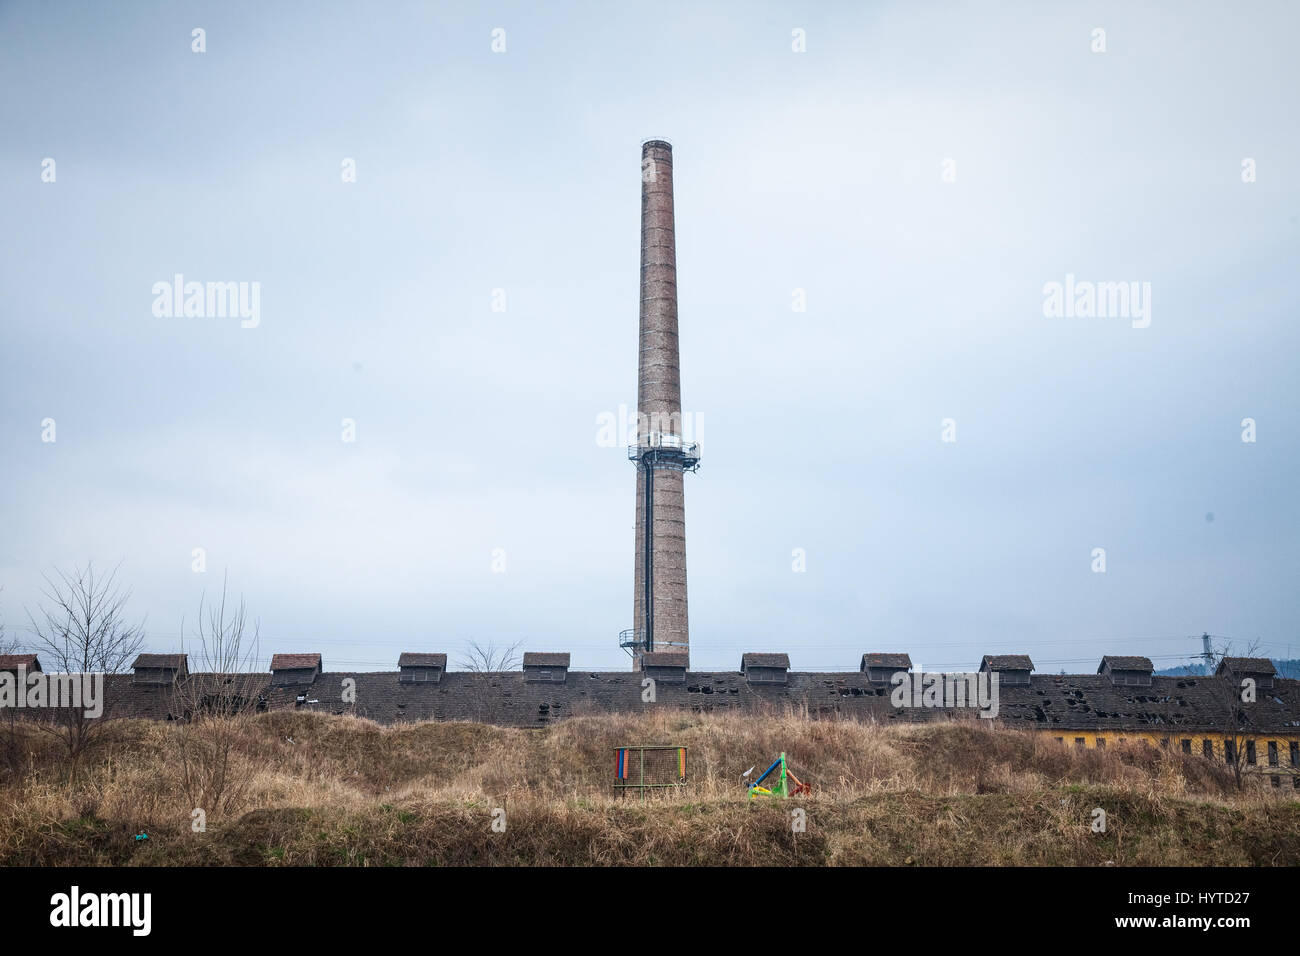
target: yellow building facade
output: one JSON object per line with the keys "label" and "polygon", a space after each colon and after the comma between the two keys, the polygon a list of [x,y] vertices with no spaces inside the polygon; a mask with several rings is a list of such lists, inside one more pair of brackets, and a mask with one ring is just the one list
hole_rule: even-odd
{"label": "yellow building facade", "polygon": [[1268,776],[1291,777],[1295,786],[1300,789],[1300,732],[1228,735],[1215,732],[1194,731],[1183,728],[1151,731],[1143,730],[1066,730],[1058,728],[1039,731],[1040,735],[1053,739],[1063,745],[1086,749],[1102,749],[1140,744],[1174,750],[1193,756],[1200,756],[1227,764],[1231,763],[1231,748],[1239,745],[1244,751],[1243,772]]}

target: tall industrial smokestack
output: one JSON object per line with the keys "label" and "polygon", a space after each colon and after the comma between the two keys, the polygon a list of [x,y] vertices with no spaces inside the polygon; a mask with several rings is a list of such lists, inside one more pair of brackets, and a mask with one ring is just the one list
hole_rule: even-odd
{"label": "tall industrial smokestack", "polygon": [[675,243],[672,146],[665,141],[649,140],[642,145],[642,187],[639,357],[637,443],[629,449],[629,457],[637,463],[636,560],[633,631],[624,633],[623,645],[632,652],[635,668],[646,651],[689,650],[683,473],[699,466],[699,445],[684,440],[681,410]]}

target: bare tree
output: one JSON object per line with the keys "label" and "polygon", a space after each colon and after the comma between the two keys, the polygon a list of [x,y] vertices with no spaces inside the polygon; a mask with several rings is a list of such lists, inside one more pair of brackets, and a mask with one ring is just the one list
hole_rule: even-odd
{"label": "bare tree", "polygon": [[[0,712],[0,768],[11,777],[20,776],[22,767],[22,748],[16,723],[18,712],[16,708],[3,708]],[[19,647],[16,639],[7,637],[3,619],[0,619],[0,655],[11,655],[18,653]]]}
{"label": "bare tree", "polygon": [[0,656],[12,655],[18,653],[19,647],[15,639],[7,638],[5,632],[3,622],[0,622]]}
{"label": "bare tree", "polygon": [[1247,762],[1247,745],[1252,732],[1255,698],[1246,694],[1243,686],[1230,675],[1214,676],[1215,671],[1226,657],[1254,657],[1258,653],[1259,641],[1253,642],[1240,652],[1235,651],[1233,644],[1226,641],[1211,647],[1212,660],[1207,661],[1208,682],[1220,713],[1225,716],[1224,739],[1224,758],[1232,772],[1236,788],[1241,791],[1244,785],[1244,769]]}
{"label": "bare tree", "polygon": [[490,640],[485,646],[472,640],[467,642],[466,649],[458,664],[465,670],[475,673],[487,673],[512,670],[519,665],[521,658],[520,650],[524,642],[519,641],[506,646],[498,647]]}
{"label": "bare tree", "polygon": [[[0,616],[0,655],[9,655],[16,654],[20,648],[16,638],[8,637],[6,631],[4,620]],[[0,586],[0,594],[4,591]]]}
{"label": "bare tree", "polygon": [[[29,628],[33,636],[31,648],[42,660],[43,669],[49,673],[74,674],[113,674],[125,671],[144,643],[144,623],[128,624],[124,609],[131,592],[116,583],[117,568],[105,574],[96,571],[92,561],[83,567],[44,576],[43,598],[35,615],[28,610]],[[58,735],[66,748],[73,780],[83,753],[94,743],[110,715],[107,700],[99,718],[88,717],[84,709],[77,707],[51,708],[52,720],[38,725]]]}
{"label": "bare tree", "polygon": [[490,686],[494,681],[493,674],[514,669],[519,665],[521,658],[520,652],[522,641],[499,647],[491,640],[484,645],[472,640],[467,640],[465,649],[458,663],[462,669],[471,672],[472,678],[478,686],[478,692],[472,696],[472,706],[476,719],[482,721],[488,718]]}
{"label": "bare tree", "polygon": [[52,670],[63,673],[119,673],[126,669],[143,644],[145,635],[144,624],[127,625],[124,608],[131,593],[116,584],[117,567],[105,575],[96,571],[91,561],[85,567],[43,576],[46,583],[41,595],[47,600],[38,606],[39,615],[28,613],[30,629],[34,636],[33,649]]}
{"label": "bare tree", "polygon": [[[256,708],[264,677],[254,669],[260,645],[259,624],[248,620],[242,597],[236,605],[229,605],[225,578],[220,599],[216,604],[206,604],[206,596],[201,597],[189,664],[192,673],[175,684],[173,712],[180,720],[176,740],[182,787],[190,806],[215,816],[241,800],[251,781],[253,765],[236,761],[237,743]],[[182,651],[186,647],[182,622]]]}

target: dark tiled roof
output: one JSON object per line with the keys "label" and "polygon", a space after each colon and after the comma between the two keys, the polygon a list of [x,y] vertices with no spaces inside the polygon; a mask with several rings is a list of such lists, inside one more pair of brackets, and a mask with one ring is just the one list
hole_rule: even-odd
{"label": "dark tiled roof", "polygon": [[132,669],[145,668],[180,669],[187,666],[187,654],[164,654],[140,653],[132,665]]}
{"label": "dark tiled roof", "polygon": [[[352,713],[384,723],[424,720],[464,720],[516,727],[539,727],[575,713],[642,712],[641,674],[633,672],[569,672],[567,682],[528,682],[521,671],[486,674],[450,671],[436,683],[401,683],[398,672],[320,673],[312,683],[276,688],[269,674],[253,675],[252,697],[261,696],[269,709],[303,709],[329,713]],[[1028,685],[1000,687],[997,724],[1034,730],[1136,732],[1191,736],[1200,731],[1223,732],[1234,724],[1222,702],[1223,677],[1153,677],[1150,687],[1115,686],[1103,675],[1032,676]],[[893,707],[890,688],[872,684],[864,672],[788,672],[786,684],[750,683],[743,675],[733,672],[689,672],[682,683],[659,683],[656,703],[692,712],[779,714],[805,711],[814,718],[886,723],[972,718],[972,709]],[[1271,690],[1243,708],[1249,732],[1300,735],[1300,681],[1277,678]],[[177,704],[170,686],[133,684],[130,673],[105,677],[105,700],[110,715],[165,719]],[[343,680],[355,680],[356,706],[342,701]]]}
{"label": "dark tiled roof", "polygon": [[887,653],[871,652],[863,655],[861,667],[884,668],[888,667],[910,669],[912,665],[909,654],[903,653]]}
{"label": "dark tiled roof", "polygon": [[571,655],[567,653],[527,652],[523,655],[523,667],[550,667],[569,668]]}
{"label": "dark tiled roof", "polygon": [[424,653],[404,652],[399,656],[398,667],[438,667],[446,670],[447,655],[443,653]]}
{"label": "dark tiled roof", "polygon": [[1276,671],[1272,661],[1266,658],[1255,658],[1223,657],[1215,673],[1274,675]]}
{"label": "dark tiled roof", "polygon": [[985,655],[982,660],[980,671],[987,669],[995,671],[1014,670],[1027,670],[1032,671],[1034,666],[1028,655]]}
{"label": "dark tiled roof", "polygon": [[642,655],[640,659],[643,669],[648,666],[661,667],[689,667],[689,655],[687,651],[679,650],[667,650],[650,652]]}
{"label": "dark tiled roof", "polygon": [[309,653],[305,654],[277,654],[273,655],[270,666],[271,671],[298,669],[318,668],[322,667],[322,659],[320,653]]}
{"label": "dark tiled roof", "polygon": [[784,653],[744,653],[742,657],[742,671],[750,667],[781,668],[788,670],[790,666],[789,657]]}
{"label": "dark tiled roof", "polygon": [[1109,665],[1110,670],[1129,670],[1150,672],[1154,670],[1151,660],[1147,657],[1135,656],[1118,656],[1108,655],[1103,657],[1097,671],[1098,675]]}
{"label": "dark tiled roof", "polygon": [[19,654],[15,655],[0,655],[0,672],[16,671],[20,666],[27,670],[34,671],[41,670],[37,656],[33,654]]}

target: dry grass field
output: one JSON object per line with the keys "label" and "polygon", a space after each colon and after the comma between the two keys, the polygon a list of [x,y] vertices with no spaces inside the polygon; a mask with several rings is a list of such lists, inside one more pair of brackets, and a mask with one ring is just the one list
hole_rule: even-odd
{"label": "dry grass field", "polygon": [[[646,716],[578,716],[541,730],[515,730],[469,723],[433,723],[384,727],[359,719],[293,712],[263,714],[236,725],[232,773],[244,790],[232,806],[207,818],[205,832],[194,832],[179,768],[177,726],[143,721],[112,722],[72,783],[54,737],[22,724],[6,724],[0,779],[0,865],[1082,865],[1300,865],[1300,791],[1255,785],[1237,794],[1227,771],[1201,758],[1142,746],[1079,751],[1025,733],[990,728],[982,723],[878,726],[787,717],[699,716],[663,711]],[[690,747],[690,786],[647,802],[612,794],[614,746],[656,741]],[[758,774],[782,749],[814,793],[784,801],[747,802],[740,775],[753,764]],[[792,833],[790,810],[806,810],[807,832]],[[1107,811],[1105,834],[1089,827],[1096,806]],[[493,809],[505,809],[506,832],[492,831]]]}

